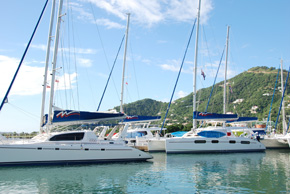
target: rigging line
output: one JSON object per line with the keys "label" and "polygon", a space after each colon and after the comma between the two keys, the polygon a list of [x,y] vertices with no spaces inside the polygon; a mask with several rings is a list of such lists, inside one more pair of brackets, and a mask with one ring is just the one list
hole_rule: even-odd
{"label": "rigging line", "polygon": [[279,74],[280,67],[279,69],[278,67],[277,75],[275,83],[275,85],[272,97],[270,108],[268,115],[266,126],[266,131],[268,129],[268,125],[271,113],[272,106],[274,98],[275,93],[278,80]]}
{"label": "rigging line", "polygon": [[20,111],[34,119],[39,119],[39,116],[37,116],[27,111],[26,111],[23,109],[17,106],[10,103],[8,103],[9,105],[16,109],[20,110]]}
{"label": "rigging line", "polygon": [[[64,84],[64,95],[65,107],[67,110],[68,106],[67,93],[66,83],[65,74],[66,71],[64,58],[65,59],[67,59],[67,57],[65,57],[65,54],[63,49],[61,49],[62,55],[61,54],[62,58],[61,56],[63,66],[62,67],[63,76]],[[62,99],[60,94],[59,97],[60,95],[60,100],[61,104],[63,104]],[[64,48],[63,46],[63,42],[61,42],[62,48]],[[59,91],[58,93],[60,93]]]}
{"label": "rigging line", "polygon": [[[278,122],[278,121],[280,114],[281,109],[284,98],[285,93],[288,79],[289,78],[290,66],[287,74],[287,77],[284,85],[284,89],[282,97],[280,104],[280,105],[276,121],[275,126],[274,130],[275,129],[276,129]],[[280,70],[283,71],[283,70],[284,69]]]}
{"label": "rigging line", "polygon": [[8,102],[8,96],[12,87],[13,84],[19,71],[23,61],[25,57],[29,47],[31,43],[37,29],[41,19],[42,19],[43,14],[46,8],[48,1],[49,0],[46,0],[45,4],[43,8],[39,18],[33,32],[31,37],[28,43],[21,59],[17,69],[14,76],[6,93],[0,106],[0,111],[1,111],[4,104],[4,103]]}
{"label": "rigging line", "polygon": [[[72,94],[72,90],[66,90],[68,89],[67,86],[71,87],[70,78],[70,68],[71,60],[70,43],[70,24],[71,23],[70,20],[72,18],[70,18],[72,14],[71,13],[71,5],[70,7],[67,0],[67,11],[68,15],[67,20],[68,38],[67,37],[68,45],[68,57],[66,58],[67,60],[67,69],[64,68],[63,71],[64,82],[65,86],[64,85],[65,90],[65,92],[64,90],[65,96],[66,108],[71,107],[71,97],[70,99],[69,96],[73,96]],[[68,83],[66,83],[66,78],[65,73],[67,70],[68,78]],[[65,64],[63,64],[63,67],[65,67]],[[68,100],[69,97],[70,100]]]}
{"label": "rigging line", "polygon": [[[75,35],[76,34],[72,33],[73,44],[74,52],[74,62],[76,75],[76,79],[75,77],[76,81],[77,99],[77,110],[80,110],[80,106],[79,101],[80,100],[79,96],[78,75],[77,71],[78,72],[76,60],[76,54],[75,39]],[[72,32],[74,32],[74,22],[72,22]],[[72,15],[72,20],[74,20],[73,16]]]}
{"label": "rigging line", "polygon": [[138,100],[140,100],[139,90],[137,77],[136,74],[135,66],[134,57],[133,58],[134,54],[133,56],[132,46],[130,42],[131,57],[132,56],[133,67],[135,79],[135,81],[137,89]]}
{"label": "rigging line", "polygon": [[225,49],[225,47],[224,47],[221,58],[220,57],[220,62],[218,68],[214,81],[211,91],[207,104],[205,111],[206,112],[207,112],[209,104],[213,91],[216,81],[218,73],[219,73],[219,71],[223,57]]}
{"label": "rigging line", "polygon": [[209,60],[212,68],[213,70],[213,65],[212,60],[210,56],[211,56],[209,50],[208,43],[206,38],[205,29],[204,31],[204,26],[202,25],[204,37],[203,37],[205,40],[205,42],[208,53]]}
{"label": "rigging line", "polygon": [[173,91],[172,95],[171,96],[170,102],[169,102],[165,116],[163,122],[162,126],[159,133],[161,134],[162,130],[164,126],[167,115],[170,108],[171,102],[173,98],[175,91],[179,78],[184,62],[188,49],[192,36],[194,28],[196,23],[196,19],[195,19],[190,35],[187,45],[183,58],[180,68],[177,78]]}
{"label": "rigging line", "polygon": [[104,96],[108,85],[110,79],[114,68],[116,63],[116,61],[117,59],[121,48],[125,37],[125,33],[121,41],[121,44],[120,45],[116,56],[112,67],[108,78],[107,81],[106,85],[104,89],[104,91],[101,98],[100,102],[97,109],[98,112],[100,107]]}
{"label": "rigging line", "polygon": [[[72,37],[73,51],[74,65],[76,84],[76,92],[77,97],[76,102],[77,100],[76,104],[77,102],[77,108],[75,107],[74,96],[72,92],[72,96],[73,104],[75,109],[80,110],[80,105],[79,101],[80,101],[79,95],[79,91],[78,76],[77,62],[76,55],[75,38],[75,34],[73,32],[75,31],[74,29],[74,25],[72,24],[74,24],[73,20],[74,22],[73,14],[71,14],[71,18],[72,22],[71,21],[72,26],[71,24],[72,31]],[[72,84],[70,74],[69,75],[70,88],[72,89]]]}
{"label": "rigging line", "polygon": [[[89,76],[89,71],[91,70],[88,71],[89,68],[84,68],[84,69],[86,76],[85,78],[87,79],[86,84],[87,82],[86,86],[89,88],[92,99],[93,108],[94,107],[96,107],[96,104],[94,91],[92,85],[91,76]],[[82,41],[81,40],[79,34],[77,30],[75,30],[73,31],[75,35],[74,36],[77,41],[76,42],[81,49],[83,47],[82,43],[84,42]],[[77,55],[79,55],[83,58],[87,58],[83,55],[87,53],[81,52],[77,52]],[[80,104],[81,104],[80,107],[82,109],[81,107],[85,104],[82,103],[83,102],[80,98],[79,100]],[[74,14],[75,15],[73,12],[72,6],[70,6],[72,15]],[[72,16],[73,23],[75,24],[74,19]],[[81,90],[78,94],[82,93],[82,91]],[[82,82],[78,82],[80,86],[80,84]],[[77,62],[79,63],[78,60]],[[82,88],[81,85],[80,87]]]}
{"label": "rigging line", "polygon": [[[110,67],[107,56],[105,50],[103,42],[101,36],[98,25],[97,26],[97,22],[94,22],[97,29],[97,30],[101,44],[105,57],[106,63],[108,67],[109,70],[110,68]],[[117,96],[120,101],[120,98],[115,82],[113,78],[112,79],[115,90]],[[89,2],[91,8],[94,19],[94,21],[97,21],[95,15],[92,5],[91,1],[90,4]]]}
{"label": "rigging line", "polygon": [[[126,96],[127,98],[127,102],[133,102],[132,101],[132,99],[129,92],[128,87],[129,86],[126,86],[126,90],[127,92]],[[126,112],[125,110],[124,112]],[[129,100],[128,101],[128,99],[129,99]],[[130,103],[128,103],[128,104],[129,104]]]}

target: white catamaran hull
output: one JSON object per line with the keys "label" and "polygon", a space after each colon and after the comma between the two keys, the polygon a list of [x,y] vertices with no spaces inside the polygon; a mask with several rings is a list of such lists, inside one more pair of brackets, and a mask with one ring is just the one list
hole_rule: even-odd
{"label": "white catamaran hull", "polygon": [[22,144],[18,145],[16,144],[10,145],[8,144],[0,145],[0,166],[19,165],[30,165],[53,164],[70,164],[93,163],[111,162],[130,161],[140,161],[150,159],[152,158],[152,156],[139,150],[120,144],[101,144],[95,143],[77,144],[73,143],[57,144],[49,144],[37,143],[35,144]]}
{"label": "white catamaran hull", "polygon": [[161,138],[159,139],[152,139],[148,140],[148,151],[151,152],[165,152],[165,138]]}
{"label": "white catamaran hull", "polygon": [[262,143],[265,145],[266,149],[289,149],[289,145],[288,144],[287,139],[283,139],[271,138],[265,138],[261,140],[261,144]]}
{"label": "white catamaran hull", "polygon": [[254,139],[244,138],[232,138],[228,137],[214,138],[195,137],[189,138],[179,137],[181,138],[171,138],[166,140],[166,153],[215,153],[238,152],[257,152],[265,150],[265,146],[261,143]]}

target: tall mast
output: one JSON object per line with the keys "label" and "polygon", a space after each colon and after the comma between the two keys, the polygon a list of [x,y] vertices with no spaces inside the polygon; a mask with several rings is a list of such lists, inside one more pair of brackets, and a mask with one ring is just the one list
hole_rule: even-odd
{"label": "tall mast", "polygon": [[[197,74],[197,65],[198,49],[198,44],[199,30],[199,26],[200,12],[201,0],[199,0],[197,16],[197,25],[196,36],[195,53],[194,69],[193,86],[193,114],[196,110],[196,82],[197,78],[196,80]],[[197,123],[196,119],[193,119],[193,126],[192,130],[195,130],[197,127]]]}
{"label": "tall mast", "polygon": [[[282,102],[282,120],[283,134],[287,133],[286,132],[286,126],[287,128],[286,124],[286,120],[285,116],[286,118],[285,112],[284,99]],[[283,74],[283,61],[282,59],[280,60],[281,66],[281,88],[282,98],[283,96],[284,87]]]}
{"label": "tall mast", "polygon": [[129,25],[130,17],[130,13],[127,13],[128,16],[127,21],[126,37],[125,46],[124,54],[123,65],[122,83],[121,88],[121,96],[120,111],[121,112],[123,113],[124,112],[123,107],[123,101],[124,85],[124,79],[125,73],[126,59],[127,47],[128,37]]}
{"label": "tall mast", "polygon": [[[226,47],[226,55],[225,66],[225,70],[224,85],[224,94],[223,98],[224,96],[223,103],[223,113],[226,114],[226,93],[227,89],[226,91],[227,74],[227,70],[228,54],[228,49],[229,45],[228,47],[229,39],[229,32],[230,26],[228,26],[227,29]],[[223,122],[223,127],[225,127],[225,122]]]}
{"label": "tall mast", "polygon": [[49,62],[50,50],[52,38],[52,34],[54,18],[55,8],[55,0],[52,1],[51,16],[50,21],[49,32],[47,44],[46,55],[45,71],[44,75],[43,88],[42,101],[41,112],[40,117],[41,115],[40,124],[40,133],[44,132],[43,131],[43,126],[42,128],[43,122],[44,111],[45,103],[46,92],[47,82],[47,77]]}
{"label": "tall mast", "polygon": [[[53,102],[54,92],[55,78],[56,68],[57,54],[58,50],[59,36],[59,32],[61,20],[62,15],[61,15],[63,3],[63,0],[60,0],[59,3],[58,15],[57,20],[57,24],[55,36],[54,51],[52,65],[53,63],[52,71],[51,76],[52,74],[51,85],[50,99],[49,108],[48,121],[48,125],[46,126],[50,127],[52,123],[52,114]],[[47,130],[49,130],[48,128]]]}

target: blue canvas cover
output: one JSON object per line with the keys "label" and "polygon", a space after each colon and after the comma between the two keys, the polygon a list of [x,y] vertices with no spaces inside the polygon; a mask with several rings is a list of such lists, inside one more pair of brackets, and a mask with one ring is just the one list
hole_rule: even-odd
{"label": "blue canvas cover", "polygon": [[161,118],[161,116],[143,116],[136,115],[132,116],[127,116],[124,120],[123,118],[123,122],[146,122],[160,120]]}
{"label": "blue canvas cover", "polygon": [[86,111],[66,110],[55,110],[54,113],[52,123],[57,124],[66,124],[83,123],[87,123],[100,121],[105,120],[118,119],[123,118],[125,117],[124,113],[120,113],[100,112],[90,112]]}
{"label": "blue canvas cover", "polygon": [[226,123],[239,122],[253,122],[258,120],[258,118],[256,117],[240,117],[236,120],[232,120],[226,121]]}
{"label": "blue canvas cover", "polygon": [[238,115],[236,114],[222,114],[214,113],[202,112],[194,111],[193,115],[193,119],[200,120],[206,120],[219,121],[236,120],[238,119]]}

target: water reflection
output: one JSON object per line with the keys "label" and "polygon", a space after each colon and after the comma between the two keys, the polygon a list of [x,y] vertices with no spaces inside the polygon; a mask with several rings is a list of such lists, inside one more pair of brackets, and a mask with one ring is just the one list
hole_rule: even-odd
{"label": "water reflection", "polygon": [[129,180],[136,176],[141,176],[137,173],[145,168],[150,168],[153,162],[142,162],[140,163],[132,163],[110,164],[74,166],[63,166],[41,167],[34,167],[0,168],[0,189],[1,193],[81,193],[85,192],[92,193],[126,193],[127,189],[126,185]]}
{"label": "water reflection", "polygon": [[290,150],[268,150],[264,153],[217,154],[187,154],[167,155],[164,153],[153,153],[154,158],[151,162],[133,163],[109,164],[81,166],[70,166],[11,168],[0,168],[0,192],[3,193],[279,193],[290,193]]}
{"label": "water reflection", "polygon": [[249,153],[227,154],[220,154],[180,155],[167,155],[167,171],[170,171],[175,178],[171,180],[179,182],[181,191],[188,193],[189,188],[198,193],[212,193],[249,193],[257,192],[266,193],[273,193],[289,191],[289,161],[290,159],[289,150],[271,150],[264,153]]}

